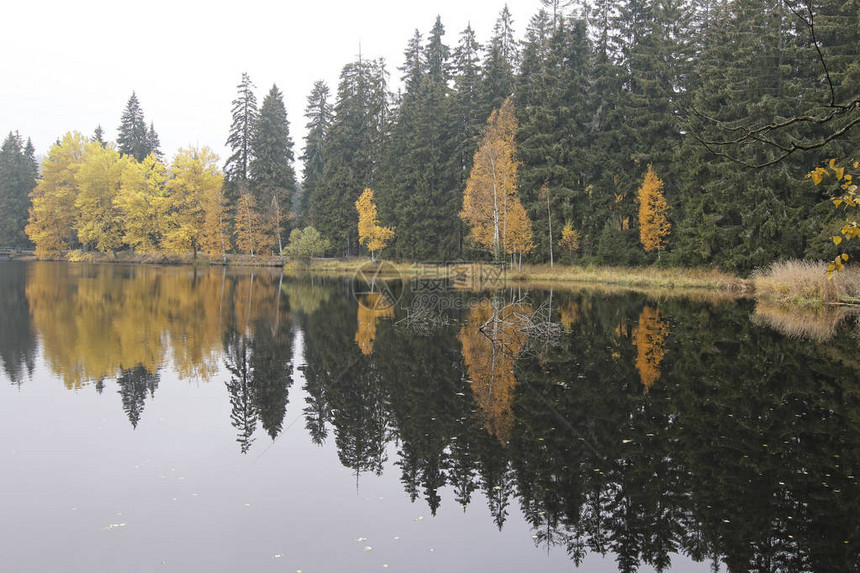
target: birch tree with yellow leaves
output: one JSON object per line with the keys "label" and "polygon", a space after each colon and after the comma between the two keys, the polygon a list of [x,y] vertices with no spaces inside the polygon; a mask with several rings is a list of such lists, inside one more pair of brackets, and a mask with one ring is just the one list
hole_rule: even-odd
{"label": "birch tree with yellow leaves", "polygon": [[497,261],[506,254],[527,253],[533,248],[531,223],[518,197],[517,182],[519,163],[515,157],[516,150],[515,137],[518,126],[512,102],[507,98],[500,109],[493,111],[488,120],[479,147],[474,156],[473,166],[466,184],[460,217],[472,228],[469,237],[474,243],[491,252]]}
{"label": "birch tree with yellow leaves", "polygon": [[377,210],[374,200],[374,194],[371,188],[366,188],[355,204],[359,217],[358,227],[359,239],[360,244],[365,245],[371,254],[371,262],[376,263],[376,254],[387,246],[388,243],[394,235],[394,228],[380,226],[377,215]]}

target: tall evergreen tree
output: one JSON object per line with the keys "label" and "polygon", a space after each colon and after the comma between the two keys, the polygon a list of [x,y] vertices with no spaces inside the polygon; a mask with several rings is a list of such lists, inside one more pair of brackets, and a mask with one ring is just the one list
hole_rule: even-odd
{"label": "tall evergreen tree", "polygon": [[317,189],[322,183],[325,166],[324,143],[333,118],[333,112],[329,99],[330,92],[327,84],[323,80],[315,81],[312,91],[307,98],[307,105],[305,109],[306,129],[304,152],[300,159],[303,161],[302,198],[300,205],[301,217],[305,223],[313,225],[314,215],[310,208],[309,198],[315,195]]}
{"label": "tall evergreen tree", "polygon": [[519,49],[513,26],[514,22],[507,5],[505,5],[494,26],[493,34],[487,48],[482,73],[483,81],[484,117],[488,117],[492,110],[498,109],[506,99],[513,95],[516,73],[519,61]]}
{"label": "tall evergreen tree", "polygon": [[37,168],[35,164],[34,151],[29,138],[25,146],[18,132],[10,132],[0,148],[0,246],[9,247],[24,248],[32,246],[24,231],[27,222],[30,193],[36,185]]}
{"label": "tall evergreen tree", "polygon": [[160,139],[154,127],[154,123],[151,121],[147,133],[147,143],[150,153],[155,155],[156,159],[163,162],[164,158],[164,155],[161,150]]}
{"label": "tall evergreen tree", "polygon": [[461,197],[450,161],[453,121],[450,97],[450,50],[443,40],[445,30],[438,16],[422,50],[417,51],[420,35],[416,32],[406,50],[407,64],[404,68],[404,82],[407,88],[401,99],[387,155],[387,177],[378,194],[382,220],[393,222],[397,232],[393,247],[396,255],[413,259],[448,259],[459,255],[459,224],[457,217]]}
{"label": "tall evergreen tree", "polygon": [[275,84],[263,100],[251,141],[251,157],[249,165],[249,174],[252,181],[252,190],[257,200],[257,204],[266,212],[270,213],[277,240],[278,252],[282,250],[281,226],[290,207],[296,188],[296,179],[293,164],[294,160],[293,143],[289,129],[289,124],[282,94]]}
{"label": "tall evergreen tree", "polygon": [[232,104],[232,122],[226,145],[231,149],[232,153],[225,163],[224,170],[227,181],[240,185],[246,184],[250,176],[250,166],[252,155],[252,147],[251,142],[255,126],[259,115],[256,96],[253,91],[255,87],[247,73],[243,73],[240,82],[237,86],[237,95]]}
{"label": "tall evergreen tree", "polygon": [[460,40],[453,53],[452,73],[454,85],[451,103],[453,123],[452,129],[451,158],[456,176],[457,189],[464,189],[466,180],[471,169],[472,160],[485,118],[481,116],[482,106],[480,58],[482,49],[470,25],[460,34]]}
{"label": "tall evergreen tree", "polygon": [[347,64],[341,72],[333,120],[324,144],[325,165],[322,184],[317,187],[310,199],[315,226],[331,244],[333,252],[345,255],[356,254],[358,250],[357,217],[354,204],[363,189],[375,186],[384,138],[388,127],[388,106],[387,75],[383,60],[365,60],[359,57],[358,61]]}
{"label": "tall evergreen tree", "polygon": [[140,104],[135,92],[133,92],[128,101],[121,118],[121,122],[118,128],[117,144],[120,154],[131,156],[141,162],[152,150],[150,143],[149,133]]}
{"label": "tall evergreen tree", "polygon": [[96,142],[103,146],[107,143],[104,138],[104,130],[99,123],[95,129],[91,138],[90,139],[91,142]]}

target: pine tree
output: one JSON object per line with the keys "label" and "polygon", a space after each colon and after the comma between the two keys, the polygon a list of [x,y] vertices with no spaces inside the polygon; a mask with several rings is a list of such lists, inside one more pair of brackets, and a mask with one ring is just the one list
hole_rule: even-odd
{"label": "pine tree", "polygon": [[322,183],[325,166],[324,143],[333,117],[333,113],[329,100],[329,89],[327,84],[321,80],[315,82],[311,93],[307,99],[307,105],[305,109],[306,127],[305,145],[303,154],[300,158],[303,162],[302,197],[302,219],[306,222],[313,222],[313,213],[310,209],[310,203],[309,198],[315,195],[318,188]]}
{"label": "pine tree", "polygon": [[118,128],[117,144],[120,154],[132,156],[138,161],[142,161],[152,150],[150,146],[149,133],[140,104],[135,92],[133,92],[128,101],[121,118],[121,122]]}
{"label": "pine tree", "polygon": [[294,167],[293,141],[290,136],[289,124],[282,94],[274,84],[269,93],[264,98],[251,140],[251,158],[249,166],[249,172],[252,182],[252,191],[259,206],[266,212],[271,213],[269,225],[275,234],[279,253],[283,249],[281,230],[296,190],[296,181]]}
{"label": "pine tree", "polygon": [[252,157],[252,146],[251,141],[258,116],[257,101],[253,91],[255,87],[247,73],[243,73],[240,82],[237,86],[237,95],[232,104],[232,123],[226,143],[233,153],[227,160],[224,167],[224,171],[227,181],[239,185],[246,184],[250,177],[250,165]]}
{"label": "pine tree", "polygon": [[481,104],[482,98],[481,87],[482,83],[480,65],[481,48],[470,25],[460,34],[460,40],[453,54],[453,74],[454,88],[451,101],[453,125],[452,129],[451,156],[458,191],[464,189],[480,134],[483,118],[481,114]]}

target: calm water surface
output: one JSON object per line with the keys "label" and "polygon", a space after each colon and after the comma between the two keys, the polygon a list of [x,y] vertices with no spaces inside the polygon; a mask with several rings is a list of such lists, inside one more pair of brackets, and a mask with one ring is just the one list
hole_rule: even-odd
{"label": "calm water surface", "polygon": [[0,572],[201,571],[630,571],[857,571],[860,539],[860,365],[857,320],[833,310],[815,314],[788,313],[746,300],[653,298],[640,294],[512,288],[471,290],[456,281],[389,281],[369,288],[361,281],[289,278],[266,272],[5,262],[0,271]]}

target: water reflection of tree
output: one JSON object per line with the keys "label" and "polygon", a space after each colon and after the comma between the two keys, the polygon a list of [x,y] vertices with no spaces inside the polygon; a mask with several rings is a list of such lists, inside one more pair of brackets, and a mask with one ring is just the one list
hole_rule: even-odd
{"label": "water reflection of tree", "polygon": [[237,441],[243,454],[247,453],[251,447],[258,422],[274,441],[282,430],[292,382],[293,356],[293,326],[288,297],[283,294],[282,277],[275,277],[270,274],[257,275],[253,274],[231,284],[231,323],[236,325],[227,332],[225,365],[231,376],[226,383],[231,405],[231,422],[237,431]]}
{"label": "water reflection of tree", "polygon": [[153,397],[159,383],[159,372],[150,372],[144,367],[139,365],[129,369],[121,368],[120,373],[116,380],[121,398],[123,409],[127,415],[132,426],[136,429],[144,408],[147,396]]}
{"label": "water reflection of tree", "polygon": [[31,376],[35,365],[37,343],[30,321],[29,306],[26,296],[26,266],[18,263],[4,263],[0,269],[0,331],[0,363],[12,383],[20,386],[25,377]]}

